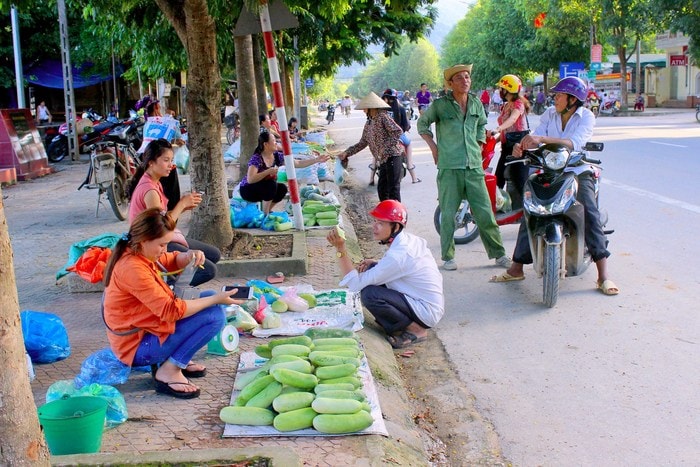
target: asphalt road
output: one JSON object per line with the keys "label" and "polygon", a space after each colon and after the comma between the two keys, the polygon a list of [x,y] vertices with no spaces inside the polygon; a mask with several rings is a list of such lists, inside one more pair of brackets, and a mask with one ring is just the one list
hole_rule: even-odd
{"label": "asphalt road", "polygon": [[[557,306],[551,310],[541,304],[542,284],[530,267],[525,282],[490,285],[487,278],[501,271],[487,258],[480,240],[456,248],[459,271],[443,272],[447,313],[435,330],[483,416],[492,422],[499,435],[503,456],[519,466],[596,465],[697,465],[700,453],[700,326],[697,312],[700,301],[700,282],[695,258],[700,228],[700,162],[697,157],[700,129],[691,110],[633,117],[599,117],[593,140],[604,142],[601,204],[610,214],[610,275],[621,289],[620,296],[608,297],[595,290],[595,268],[563,281]],[[426,238],[435,256],[439,259],[439,237],[431,223],[436,202],[435,169],[427,147],[414,128],[411,132],[417,172],[423,183],[411,184],[408,176],[402,184],[402,198],[409,210],[409,230]],[[333,126],[360,135],[365,116],[355,110],[349,118],[338,116]],[[369,181],[369,152],[365,150],[350,159],[356,177]],[[512,225],[501,228],[506,250],[512,253],[518,226]],[[495,127],[495,114],[490,114],[488,129]],[[530,117],[530,125],[536,128],[539,117]]]}

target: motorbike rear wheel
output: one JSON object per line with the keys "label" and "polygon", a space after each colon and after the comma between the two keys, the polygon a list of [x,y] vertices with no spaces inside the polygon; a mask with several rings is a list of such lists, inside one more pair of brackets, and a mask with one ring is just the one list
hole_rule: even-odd
{"label": "motorbike rear wheel", "polygon": [[544,253],[543,289],[543,302],[547,307],[551,308],[555,306],[558,299],[560,275],[560,259],[561,250],[559,245],[546,245]]}
{"label": "motorbike rear wheel", "polygon": [[116,217],[120,220],[126,220],[128,215],[128,209],[127,184],[125,179],[117,173],[111,184],[107,187],[106,192],[110,205]]}
{"label": "motorbike rear wheel", "polygon": [[47,155],[48,159],[52,162],[59,162],[63,160],[68,154],[68,140],[63,138],[53,142],[48,146]]}
{"label": "motorbike rear wheel", "polygon": [[[463,200],[455,216],[455,229],[454,238],[455,244],[466,244],[472,241],[478,237],[479,231],[474,221],[473,217],[467,207],[465,216],[460,215],[464,210],[464,204],[468,201]],[[441,217],[441,213],[439,205],[436,208],[434,215],[434,225],[437,232],[440,233]]]}

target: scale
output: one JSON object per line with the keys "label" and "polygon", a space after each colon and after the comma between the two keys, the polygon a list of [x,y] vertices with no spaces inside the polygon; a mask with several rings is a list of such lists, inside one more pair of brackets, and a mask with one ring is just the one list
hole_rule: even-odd
{"label": "scale", "polygon": [[238,331],[235,326],[228,324],[223,327],[223,328],[207,345],[207,353],[218,355],[228,355],[236,351],[238,347],[239,339]]}

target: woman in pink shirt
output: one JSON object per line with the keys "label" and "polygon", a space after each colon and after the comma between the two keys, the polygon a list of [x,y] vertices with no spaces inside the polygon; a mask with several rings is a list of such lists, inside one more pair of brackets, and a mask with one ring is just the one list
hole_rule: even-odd
{"label": "woman in pink shirt", "polygon": [[[129,188],[130,205],[129,210],[129,223],[133,222],[137,215],[149,208],[157,208],[170,214],[176,221],[184,211],[196,208],[202,202],[202,193],[194,192],[184,194],[172,209],[168,210],[168,199],[165,194],[161,182],[171,173],[174,156],[171,144],[164,139],[158,139],[150,142],[143,153],[142,162],[136,172]],[[186,239],[180,229],[176,229],[168,246],[168,251],[179,251],[186,252],[190,248],[203,251],[206,258],[205,263],[195,273],[190,285],[196,286],[215,278],[217,270],[216,264],[222,256],[220,250],[214,246],[194,239]]]}

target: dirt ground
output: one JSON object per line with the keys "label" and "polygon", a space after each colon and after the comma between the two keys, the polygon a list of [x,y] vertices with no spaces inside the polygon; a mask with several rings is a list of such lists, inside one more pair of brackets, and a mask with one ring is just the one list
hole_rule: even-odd
{"label": "dirt ground", "polygon": [[261,259],[290,257],[292,252],[293,240],[293,236],[280,234],[274,235],[254,235],[237,229],[234,233],[234,239],[231,245],[221,253],[224,259]]}

